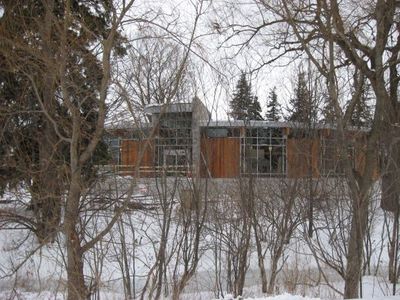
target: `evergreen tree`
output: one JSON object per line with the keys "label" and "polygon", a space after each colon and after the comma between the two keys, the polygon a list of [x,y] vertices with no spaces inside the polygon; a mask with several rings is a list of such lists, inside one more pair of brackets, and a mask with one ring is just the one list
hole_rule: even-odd
{"label": "evergreen tree", "polygon": [[279,121],[281,118],[282,112],[280,104],[279,104],[276,92],[276,88],[275,86],[272,90],[271,88],[268,98],[269,100],[267,105],[266,120],[271,121]]}
{"label": "evergreen tree", "polygon": [[307,85],[307,78],[305,72],[299,72],[298,75],[295,91],[295,97],[290,100],[290,106],[289,110],[290,114],[288,121],[305,123],[307,124],[311,124],[317,121],[317,107],[314,102],[314,98],[312,94]]}
{"label": "evergreen tree", "polygon": [[251,120],[263,120],[261,113],[261,108],[260,103],[257,96],[253,96],[253,99],[248,108],[248,119]]}
{"label": "evergreen tree", "polygon": [[370,93],[370,87],[368,84],[364,83],[360,97],[359,101],[356,103],[350,120],[350,124],[359,128],[362,127],[369,127],[372,121],[372,114],[370,104],[369,106],[368,101]]}
{"label": "evergreen tree", "polygon": [[364,127],[368,127],[371,123],[372,119],[372,115],[370,106],[368,105],[367,98],[362,97],[358,103],[355,106],[350,122],[352,126],[355,126],[359,128]]}
{"label": "evergreen tree", "polygon": [[323,118],[323,122],[327,124],[335,124],[336,122],[336,114],[334,104],[329,95],[327,94],[329,93],[324,93],[323,96],[324,99],[326,99],[324,107],[322,112]]}
{"label": "evergreen tree", "polygon": [[[46,2],[34,0],[30,1],[15,0],[2,2],[4,12],[0,20],[0,30],[3,42],[0,46],[0,96],[2,107],[0,111],[0,125],[4,133],[0,138],[0,192],[6,185],[24,182],[31,193],[29,209],[33,210],[34,217],[30,228],[35,232],[41,242],[45,242],[53,238],[61,218],[61,199],[64,188],[63,184],[70,175],[66,173],[70,159],[69,144],[64,137],[72,136],[71,120],[73,114],[67,107],[66,102],[78,107],[81,120],[79,131],[82,137],[80,143],[83,148],[87,145],[96,127],[99,107],[98,100],[103,71],[97,53],[92,50],[94,44],[107,36],[111,23],[109,1],[72,1],[69,6],[70,10],[66,11],[66,3],[57,0]],[[89,181],[94,174],[93,165],[100,156],[105,157],[104,144],[98,143],[98,147],[93,158],[84,167],[83,173]],[[120,55],[124,49],[119,47],[116,52]],[[67,83],[62,90],[60,81]],[[121,42],[121,36],[116,37]]]}
{"label": "evergreen tree", "polygon": [[246,75],[243,71],[238,82],[234,93],[233,98],[230,102],[230,106],[231,110],[230,115],[236,120],[262,120],[261,111],[261,107],[257,96],[253,96],[251,90],[251,84],[249,84],[246,78]]}
{"label": "evergreen tree", "polygon": [[323,122],[326,124],[336,124],[337,120],[337,114],[335,106],[336,104],[336,99],[331,99],[331,96],[328,90],[328,85],[329,87],[328,79],[323,86],[322,85],[323,90],[321,94],[322,98],[323,107],[322,112]]}

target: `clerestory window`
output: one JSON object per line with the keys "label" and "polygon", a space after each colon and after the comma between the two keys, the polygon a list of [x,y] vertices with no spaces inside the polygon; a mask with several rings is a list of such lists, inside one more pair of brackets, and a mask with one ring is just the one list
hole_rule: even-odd
{"label": "clerestory window", "polygon": [[192,157],[192,114],[189,112],[178,112],[176,113],[167,113],[162,116],[159,121],[159,129],[158,136],[156,139],[156,149],[155,153],[156,165],[168,168],[183,167],[185,168],[191,165]]}

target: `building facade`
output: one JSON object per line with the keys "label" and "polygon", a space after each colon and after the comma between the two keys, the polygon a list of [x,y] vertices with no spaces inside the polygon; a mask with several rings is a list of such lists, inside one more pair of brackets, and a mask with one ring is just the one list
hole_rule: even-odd
{"label": "building facade", "polygon": [[318,124],[311,126],[297,123],[257,121],[213,121],[207,109],[200,100],[194,99],[192,103],[174,103],[167,105],[153,105],[146,108],[146,113],[151,121],[146,126],[139,128],[108,130],[108,140],[113,158],[112,163],[120,174],[134,175],[139,177],[176,176],[188,176],[206,178],[237,178],[241,176],[299,178],[344,175],[343,154],[349,158],[355,170],[362,171],[366,130],[349,130],[346,137],[348,149],[343,152],[343,147],[338,147],[337,131],[331,126]]}

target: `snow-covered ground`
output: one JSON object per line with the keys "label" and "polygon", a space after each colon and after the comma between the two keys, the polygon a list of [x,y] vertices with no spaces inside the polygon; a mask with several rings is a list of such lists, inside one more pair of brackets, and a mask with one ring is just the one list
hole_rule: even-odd
{"label": "snow-covered ground", "polygon": [[[216,298],[204,298],[207,296],[203,295],[202,298],[200,295],[190,294],[183,295],[182,299],[193,299],[226,300],[323,300],[323,298],[313,298],[305,296],[297,295],[293,295],[286,293],[274,296],[255,297],[235,298],[230,294],[226,294],[223,298],[214,299]],[[53,292],[45,291],[35,293],[31,292],[24,292],[16,290],[12,292],[4,292],[0,293],[0,300],[7,299],[32,300],[64,300],[65,298],[63,294],[54,294]],[[108,293],[102,292],[99,296],[100,299],[113,300],[121,300],[125,299],[123,294],[116,293]],[[366,300],[395,300],[400,299],[399,296],[379,296],[371,297],[367,296],[361,299]],[[201,298],[198,298],[199,295]]]}
{"label": "snow-covered ground", "polygon": [[[128,211],[108,235],[86,256],[85,271],[90,284],[97,278],[100,289],[97,299],[124,299],[123,277],[121,256],[122,244],[127,253],[128,265],[136,296],[140,295],[140,289],[144,286],[149,270],[155,262],[157,248],[160,242],[160,235],[163,216],[158,205],[152,205],[154,186],[138,183],[133,195],[134,201],[142,201],[147,205],[157,208],[146,211]],[[66,278],[64,262],[65,256],[64,240],[61,234],[53,244],[38,249],[34,236],[25,230],[0,230],[0,299],[65,299],[65,286]],[[343,280],[333,271],[325,266],[326,281],[320,278],[318,271],[318,267],[305,242],[301,238],[301,231],[286,246],[285,256],[286,262],[277,279],[276,296],[266,296],[261,293],[257,257],[252,244],[243,297],[248,300],[300,300],[323,299],[341,299],[340,294],[335,289],[343,291]],[[215,242],[222,242],[215,240],[212,224],[207,224],[201,243],[201,257],[196,273],[181,296],[181,300],[203,300],[218,299],[231,300],[234,296],[227,294],[225,284],[216,288],[216,261]],[[379,300],[400,299],[400,289],[396,291],[397,296],[392,296],[392,287],[386,280],[387,251],[384,245],[383,254],[379,251],[379,247],[383,242],[381,228],[383,227],[381,217],[378,213],[371,239],[374,251],[371,255],[371,266],[373,270],[379,265],[381,271],[374,276],[364,276],[363,281],[363,299],[374,299]],[[178,222],[180,210],[174,203],[171,209],[171,225],[167,245],[171,261],[167,271],[168,280],[172,279],[175,263],[180,268],[175,246],[180,234]],[[113,211],[109,210],[97,215],[84,215],[81,220],[86,222],[86,231],[89,236],[100,230],[111,218]],[[219,258],[221,278],[225,279],[224,274],[227,260],[223,253]],[[329,251],[334,243],[328,236],[323,241],[325,250]],[[218,193],[219,197],[226,197],[224,193]],[[269,257],[266,256],[267,273]],[[228,210],[225,215],[219,218],[228,217]]]}

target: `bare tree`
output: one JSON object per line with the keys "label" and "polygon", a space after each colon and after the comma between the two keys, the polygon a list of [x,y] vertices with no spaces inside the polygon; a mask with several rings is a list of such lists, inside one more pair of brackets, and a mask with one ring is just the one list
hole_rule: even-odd
{"label": "bare tree", "polygon": [[[276,286],[276,280],[278,275],[286,261],[285,252],[298,227],[305,221],[306,213],[303,196],[301,190],[301,183],[296,179],[268,179],[272,182],[266,186],[257,189],[256,196],[256,203],[253,208],[253,230],[257,253],[262,285],[262,292],[270,294],[274,294]],[[264,266],[267,254],[270,259],[268,263],[270,267],[267,273]]]}
{"label": "bare tree", "polygon": [[[122,213],[128,209],[138,173],[138,164],[133,182],[126,192],[124,203],[113,206],[102,203],[102,209],[114,208],[112,215],[101,219],[106,221],[92,230],[89,220],[94,220],[101,209],[97,208],[95,213],[91,214],[88,210],[88,202],[92,202],[91,190],[93,177],[87,176],[86,172],[101,140],[108,108],[108,92],[112,74],[111,65],[112,55],[124,50],[119,46],[121,25],[128,19],[127,15],[135,1],[107,2],[104,8],[96,1],[88,4],[88,9],[95,9],[97,13],[104,13],[109,21],[106,32],[98,33],[95,24],[85,19],[79,27],[77,22],[81,16],[74,11],[74,3],[50,1],[43,3],[44,21],[35,20],[42,27],[40,32],[49,42],[42,47],[48,56],[40,54],[29,47],[29,41],[7,39],[7,45],[0,54],[8,59],[5,63],[10,71],[18,69],[32,88],[32,98],[39,108],[38,112],[42,115],[48,134],[43,135],[44,143],[39,145],[43,149],[43,165],[41,170],[45,175],[37,186],[47,194],[40,194],[32,189],[33,194],[40,196],[43,206],[34,203],[34,209],[44,220],[44,224],[54,232],[62,231],[65,235],[67,256],[65,260],[67,275],[68,299],[82,299],[87,297],[89,293],[83,270],[85,258],[93,247],[102,241],[121,217]],[[175,61],[174,68],[168,70],[170,76],[175,77],[171,85],[164,84],[160,86],[169,90],[163,101],[168,104],[179,91],[181,80],[184,76],[189,56],[193,50],[192,46],[196,37],[196,30],[199,17],[204,13],[202,2],[194,8],[196,14],[193,28],[187,40],[173,33],[167,25],[163,28],[174,40],[182,44],[182,56],[180,61]],[[84,78],[95,73],[89,68],[80,74],[77,67],[79,60],[71,61],[70,53],[74,53],[74,47],[80,43],[79,39],[71,39],[70,32],[92,37],[90,47],[84,49],[88,55],[82,57],[89,60],[102,71],[96,75],[98,89],[90,95],[85,94],[87,88],[91,83]],[[24,216],[2,212],[2,216],[12,221],[25,222]],[[57,148],[66,145],[63,149],[66,154],[59,166],[56,160],[49,160],[59,153]],[[23,59],[14,61],[10,49],[17,49],[27,56],[14,56]],[[62,190],[54,197],[54,201],[44,201],[42,196]],[[129,16],[129,23],[147,23],[146,18],[136,18]],[[41,75],[49,81],[43,88]],[[95,98],[93,106],[89,105],[89,97]],[[77,73],[81,75],[80,80],[73,80]],[[156,86],[157,78],[151,77],[152,83]],[[136,110],[131,105],[130,112],[134,115]],[[65,212],[60,224],[62,208]],[[152,20],[154,26],[163,27]],[[59,106],[61,110],[55,110],[52,106]],[[62,12],[62,19],[55,13]],[[143,157],[144,149],[138,158]],[[167,91],[157,90],[161,94]],[[96,273],[100,272],[100,263]],[[83,15],[87,16],[84,11],[80,11]],[[55,183],[54,189],[51,183]]]}
{"label": "bare tree", "polygon": [[[53,1],[46,1],[41,4],[43,14],[37,19],[39,39],[42,43],[41,51],[31,47],[29,39],[8,40],[7,47],[2,48],[10,66],[21,73],[28,81],[32,89],[32,100],[42,116],[44,132],[39,132],[40,169],[43,175],[39,175],[40,181],[30,188],[34,196],[38,198],[38,202],[33,201],[33,211],[39,215],[38,221],[43,222],[44,233],[37,236],[46,239],[49,234],[47,227],[55,233],[60,229],[65,233],[67,254],[66,265],[68,280],[68,299],[86,299],[87,291],[83,270],[83,255],[96,244],[106,233],[116,220],[112,220],[106,228],[91,240],[84,242],[83,237],[84,228],[80,227],[80,210],[91,179],[85,172],[102,137],[107,110],[106,105],[107,93],[111,75],[111,59],[119,34],[120,25],[135,1],[125,2],[121,4],[109,3],[104,8],[109,15],[110,22],[107,34],[101,35],[76,12],[70,2],[60,3]],[[72,39],[72,35],[79,21],[82,26],[82,36],[90,36],[93,43],[97,42],[101,53],[101,59],[93,64],[92,67],[99,65],[101,72],[99,76],[97,93],[93,94],[84,89],[92,84],[88,79],[86,87],[76,81],[77,74],[82,75],[78,64],[72,64],[73,54],[79,49],[83,52],[82,59],[94,59],[91,50],[78,48],[79,39]],[[54,158],[60,159],[58,147],[66,144],[66,162],[59,164]],[[65,212],[62,225],[59,224],[61,213],[61,193],[65,189]],[[5,51],[17,48],[21,56],[11,56]],[[97,98],[95,104],[90,102],[93,97]],[[50,196],[39,191],[50,192]],[[64,18],[58,17],[61,11]]]}
{"label": "bare tree", "polygon": [[[239,296],[243,295],[243,291],[248,268],[252,242],[251,238],[252,224],[251,214],[252,206],[255,202],[254,186],[249,183],[252,179],[243,177],[235,180],[233,184],[216,184],[213,188],[209,197],[214,197],[209,212],[208,228],[222,249],[215,248],[214,251],[221,250],[222,255],[225,259],[224,264],[227,266],[222,270],[215,270],[218,274],[215,279],[220,286],[220,293],[227,289],[227,292]],[[226,287],[222,287],[222,280],[225,281]]]}
{"label": "bare tree", "polygon": [[[294,55],[304,53],[326,79],[328,84],[329,98],[335,108],[337,129],[341,132],[343,157],[346,156],[345,132],[355,105],[360,98],[361,83],[355,91],[349,105],[343,111],[338,83],[338,69],[343,65],[350,65],[369,80],[376,97],[375,113],[370,132],[366,141],[365,158],[365,168],[356,172],[348,162],[346,174],[352,195],[353,203],[353,217],[351,235],[348,241],[349,247],[344,298],[354,298],[358,296],[359,281],[362,265],[361,259],[362,255],[361,247],[366,231],[369,201],[368,196],[375,178],[376,163],[378,154],[377,144],[383,139],[387,157],[397,158],[390,149],[398,141],[398,104],[397,95],[398,79],[396,66],[399,49],[396,15],[397,7],[396,1],[365,2],[355,8],[351,0],[340,4],[336,1],[319,1],[307,3],[302,1],[279,1],[271,3],[264,1],[254,1],[258,8],[256,17],[251,20],[259,20],[259,24],[230,24],[230,28],[234,30],[235,35],[242,32],[246,40],[239,45],[251,45],[258,37],[263,38],[270,29],[275,39],[267,41],[267,46],[272,45],[270,53],[275,53],[270,60],[260,62],[261,67],[289,54]],[[345,59],[338,59],[337,53],[344,53]]]}
{"label": "bare tree", "polygon": [[[151,104],[161,104],[166,103],[168,99],[179,102],[188,102],[189,96],[194,94],[190,88],[191,80],[193,83],[194,78],[190,78],[190,61],[188,60],[183,67],[180,76],[176,76],[176,70],[180,68],[181,64],[186,52],[183,46],[172,40],[168,35],[168,33],[154,32],[150,29],[143,29],[140,37],[131,44],[128,55],[123,64],[123,69],[120,75],[122,77],[120,81],[123,94],[128,93],[131,104],[135,111],[142,112],[145,106]],[[180,88],[173,90],[176,85]],[[179,81],[178,86],[175,81]]]}

